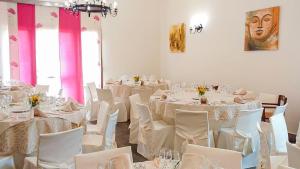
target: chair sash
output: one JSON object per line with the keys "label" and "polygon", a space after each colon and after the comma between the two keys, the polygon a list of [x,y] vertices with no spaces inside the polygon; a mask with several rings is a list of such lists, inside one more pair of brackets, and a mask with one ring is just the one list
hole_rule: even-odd
{"label": "chair sash", "polygon": [[185,149],[188,144],[201,144],[203,142],[207,143],[208,142],[207,139],[208,141],[208,136],[202,135],[201,134],[191,135],[187,133],[185,133],[181,131],[176,131],[176,135],[182,139],[184,140],[181,147],[182,147],[182,148],[181,152],[185,152]]}
{"label": "chair sash", "polygon": [[234,135],[234,143],[233,141],[234,150],[242,153],[243,156],[246,156],[254,152],[255,152],[255,146],[252,145],[252,138],[251,134],[248,134],[244,132],[239,130],[235,130]]}

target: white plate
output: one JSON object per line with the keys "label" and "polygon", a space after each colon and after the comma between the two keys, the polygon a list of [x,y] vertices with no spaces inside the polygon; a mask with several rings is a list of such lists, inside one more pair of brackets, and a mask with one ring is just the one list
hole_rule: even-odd
{"label": "white plate", "polygon": [[22,113],[30,111],[30,108],[27,108],[23,106],[12,106],[10,109],[11,112],[14,113]]}

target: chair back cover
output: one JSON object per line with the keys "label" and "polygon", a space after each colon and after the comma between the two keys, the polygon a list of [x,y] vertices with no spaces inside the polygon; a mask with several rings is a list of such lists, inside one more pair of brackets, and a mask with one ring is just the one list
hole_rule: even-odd
{"label": "chair back cover", "polygon": [[109,113],[109,104],[107,102],[103,101],[101,102],[100,103],[100,110],[97,117],[97,125],[99,129],[101,134],[103,134],[105,131],[106,125],[108,124],[106,124],[108,119]]}
{"label": "chair back cover", "polygon": [[63,132],[47,134],[41,134],[39,139],[38,156],[38,161],[53,163],[61,163],[66,162],[72,160],[74,156],[80,153],[81,153],[82,147],[83,128],[81,127],[79,128]]}
{"label": "chair back cover", "polygon": [[188,144],[188,143],[200,145],[204,146],[208,146],[209,144],[208,132],[209,128],[208,116],[208,112],[204,111],[195,111],[181,110],[177,109],[176,111],[175,124],[175,141],[174,145],[175,150],[182,152],[181,151],[184,143]]}
{"label": "chair back cover", "polygon": [[225,169],[241,169],[242,167],[242,156],[240,152],[233,151],[229,150],[222,149],[212,148],[189,144],[186,148],[185,153],[190,153],[202,155],[208,159],[213,163],[215,163],[219,166]]}
{"label": "chair back cover", "polygon": [[105,102],[109,103],[110,106],[113,106],[114,104],[114,99],[112,93],[110,89],[98,89],[97,92],[98,92],[98,96],[100,101],[107,101]]}
{"label": "chair back cover", "polygon": [[35,93],[46,94],[49,90],[49,85],[36,85],[35,88]]}
{"label": "chair back cover", "polygon": [[299,169],[300,167],[300,159],[299,161],[300,153],[300,147],[296,145],[292,144],[288,142],[285,144],[287,144],[288,160],[288,166],[291,167]]}
{"label": "chair back cover", "polygon": [[139,114],[139,126],[142,127],[151,126],[152,122],[152,118],[151,113],[148,106],[144,104],[137,103],[136,106],[137,106],[137,110]]}
{"label": "chair back cover", "polygon": [[96,85],[93,81],[93,83],[87,83],[87,87],[88,87],[91,98],[91,99],[93,102],[97,102],[99,99],[98,98]]}
{"label": "chair back cover", "polygon": [[288,103],[284,104],[286,105],[278,106],[276,106],[276,108],[273,114],[273,115],[280,114],[284,114],[286,110]]}
{"label": "chair back cover", "polygon": [[96,152],[95,153],[81,154],[75,156],[75,165],[76,169],[98,169],[98,168],[100,165],[105,166],[106,163],[111,159],[123,154],[126,154],[130,156],[130,161],[131,165],[133,163],[132,152],[131,147],[122,147],[124,148],[120,148],[102,151]]}
{"label": "chair back cover", "polygon": [[139,94],[135,94],[129,97],[131,108],[131,110],[132,110],[130,114],[131,117],[130,118],[131,120],[135,119],[138,120],[139,118],[139,114],[137,108],[137,106],[135,106],[139,103],[143,103],[142,102],[141,98]]}
{"label": "chair back cover", "polygon": [[283,114],[276,114],[278,115],[273,115],[270,119],[272,130],[273,136],[274,148],[277,153],[286,153],[287,151],[286,142],[288,142],[288,133],[285,119]]}
{"label": "chair back cover", "polygon": [[259,108],[261,109],[245,110],[243,110],[239,111],[239,115],[237,119],[236,128],[236,130],[244,131],[243,132],[252,134],[254,136],[258,136],[257,125],[258,122],[260,124],[261,119],[263,110],[263,108]]}
{"label": "chair back cover", "polygon": [[108,120],[107,125],[104,136],[104,141],[103,139],[104,143],[105,149],[112,149],[113,147],[113,145],[115,141],[115,134],[117,121],[118,115],[119,110],[118,110],[114,113],[110,114]]}
{"label": "chair back cover", "polygon": [[132,89],[132,94],[139,94],[142,102],[145,103],[149,103],[150,98],[153,93],[154,93],[152,88],[146,87],[136,87]]}

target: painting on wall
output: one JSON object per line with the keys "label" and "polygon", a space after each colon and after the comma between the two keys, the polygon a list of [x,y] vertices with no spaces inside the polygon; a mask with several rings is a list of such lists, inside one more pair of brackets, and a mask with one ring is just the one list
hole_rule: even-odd
{"label": "painting on wall", "polygon": [[279,21],[280,7],[271,7],[273,8],[269,8],[253,11],[247,12],[246,19],[245,43],[245,51],[267,50],[277,50],[278,48],[278,44],[279,38],[278,40],[279,32]]}
{"label": "painting on wall", "polygon": [[185,52],[186,44],[185,45],[186,33],[186,27],[184,23],[176,25],[174,25],[171,27],[169,35],[169,44],[171,52],[177,53],[181,53]]}

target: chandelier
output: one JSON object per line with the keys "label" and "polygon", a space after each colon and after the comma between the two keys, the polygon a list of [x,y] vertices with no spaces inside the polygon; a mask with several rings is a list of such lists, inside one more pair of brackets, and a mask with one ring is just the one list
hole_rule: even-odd
{"label": "chandelier", "polygon": [[115,0],[113,3],[109,3],[105,0],[83,0],[85,1],[79,0],[65,0],[65,8],[74,14],[79,14],[79,12],[87,12],[89,17],[90,17],[91,13],[101,13],[102,16],[105,17],[108,15],[110,15],[114,17],[117,15],[118,11],[117,7],[117,3]]}

